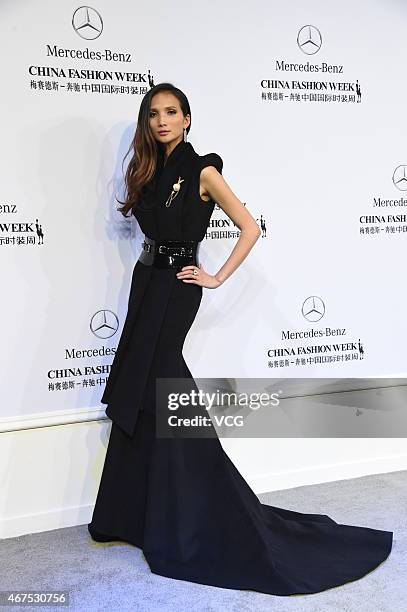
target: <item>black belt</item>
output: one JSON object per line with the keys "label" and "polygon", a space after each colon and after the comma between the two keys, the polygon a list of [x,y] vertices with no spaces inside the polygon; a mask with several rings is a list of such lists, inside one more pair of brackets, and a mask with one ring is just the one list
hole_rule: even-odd
{"label": "black belt", "polygon": [[198,254],[200,242],[195,240],[176,241],[172,240],[155,240],[146,236],[142,244],[143,248],[138,261],[146,265],[152,265],[158,268],[172,268],[180,270],[183,266],[190,265],[199,266]]}

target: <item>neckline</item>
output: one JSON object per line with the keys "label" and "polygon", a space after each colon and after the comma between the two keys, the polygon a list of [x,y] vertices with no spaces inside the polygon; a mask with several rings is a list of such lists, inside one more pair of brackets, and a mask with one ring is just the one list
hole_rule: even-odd
{"label": "neckline", "polygon": [[191,148],[191,144],[183,139],[177,143],[177,144],[174,148],[166,158],[163,150],[160,146],[161,160],[161,168],[165,171],[175,163],[186,150]]}
{"label": "neckline", "polygon": [[182,139],[177,144],[168,156],[164,166],[164,152],[161,146],[157,143],[157,156],[158,154],[156,169],[155,173],[150,182],[144,186],[143,193],[138,204],[138,209],[144,211],[150,211],[154,209],[158,202],[164,201],[168,196],[168,192],[171,191],[171,186],[177,178],[174,172],[178,171],[184,161],[186,162],[196,154],[191,143]]}

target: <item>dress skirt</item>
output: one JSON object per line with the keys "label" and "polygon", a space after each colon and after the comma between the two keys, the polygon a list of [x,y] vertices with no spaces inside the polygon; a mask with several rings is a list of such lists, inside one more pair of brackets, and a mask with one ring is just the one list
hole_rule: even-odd
{"label": "dress skirt", "polygon": [[128,313],[103,399],[109,404],[106,413],[113,421],[97,497],[89,532],[112,540],[119,539],[140,547],[152,572],[167,577],[226,588],[252,590],[277,595],[309,594],[322,591],[363,577],[386,559],[392,548],[392,532],[365,527],[340,524],[327,515],[302,513],[261,503],[225,452],[217,436],[197,438],[165,438],[156,435],[155,381],[157,377],[178,377],[193,380],[182,353],[185,338],[197,314],[202,298],[202,287],[177,279],[173,269],[161,270],[137,262],[133,275]]}

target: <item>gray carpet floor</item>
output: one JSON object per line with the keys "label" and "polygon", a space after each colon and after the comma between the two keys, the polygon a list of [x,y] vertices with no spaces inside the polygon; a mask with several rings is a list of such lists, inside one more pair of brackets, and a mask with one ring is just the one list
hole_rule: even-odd
{"label": "gray carpet floor", "polygon": [[2,540],[0,548],[0,590],[67,590],[70,594],[70,607],[40,606],[13,606],[12,610],[103,610],[116,611],[227,612],[278,611],[325,612],[329,611],[364,612],[407,612],[407,470],[310,486],[306,486],[259,495],[262,502],[304,512],[316,512],[328,514],[338,522],[394,531],[393,549],[387,560],[362,579],[317,594],[282,597],[254,592],[217,588],[159,576],[151,573],[141,550],[129,544],[121,543],[96,543],[91,540],[85,525]]}

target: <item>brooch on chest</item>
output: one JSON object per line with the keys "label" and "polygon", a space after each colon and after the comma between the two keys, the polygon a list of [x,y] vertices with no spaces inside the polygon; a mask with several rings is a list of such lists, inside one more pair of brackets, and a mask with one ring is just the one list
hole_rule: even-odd
{"label": "brooch on chest", "polygon": [[173,184],[173,188],[170,195],[165,203],[165,207],[169,207],[174,198],[178,195],[179,192],[181,187],[181,183],[185,180],[180,178],[182,177],[179,177],[177,182]]}

